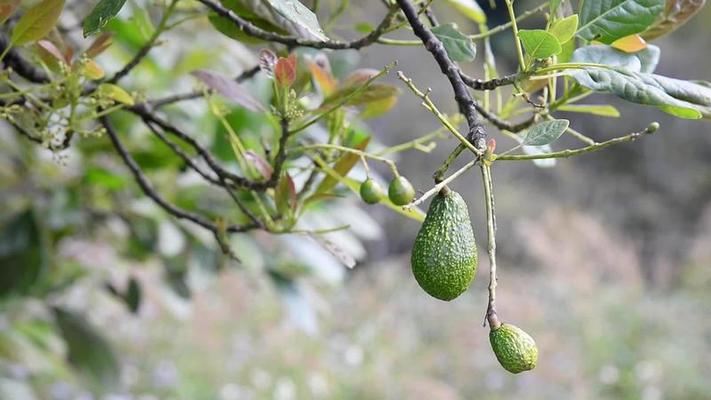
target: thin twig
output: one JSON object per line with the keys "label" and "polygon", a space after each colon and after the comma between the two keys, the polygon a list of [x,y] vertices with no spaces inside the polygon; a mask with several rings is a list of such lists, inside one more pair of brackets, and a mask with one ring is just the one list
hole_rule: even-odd
{"label": "thin twig", "polygon": [[567,158],[598,151],[611,146],[634,141],[644,134],[652,134],[655,130],[650,126],[640,132],[634,132],[624,136],[576,149],[568,149],[560,151],[540,154],[528,154],[506,155],[495,156],[495,161],[521,161],[528,160],[551,159]]}

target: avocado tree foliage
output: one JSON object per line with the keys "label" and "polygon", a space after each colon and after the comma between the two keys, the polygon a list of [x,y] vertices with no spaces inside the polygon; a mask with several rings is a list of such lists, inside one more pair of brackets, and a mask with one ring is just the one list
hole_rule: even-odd
{"label": "avocado tree foliage", "polygon": [[[348,1],[248,0],[177,0],[145,1],[145,7],[123,0],[93,0],[93,8],[73,0],[0,0],[0,88],[0,117],[22,140],[20,147],[39,146],[53,154],[59,169],[79,153],[87,160],[104,160],[75,183],[83,188],[74,200],[91,216],[83,223],[88,230],[113,216],[124,220],[143,253],[152,251],[152,227],[122,205],[128,194],[147,198],[177,221],[193,238],[209,233],[215,242],[198,240],[208,252],[215,243],[226,259],[240,261],[240,251],[231,246],[230,237],[238,233],[298,234],[316,240],[350,267],[355,261],[323,236],[348,226],[303,227],[299,222],[313,210],[335,201],[344,190],[359,194],[367,204],[379,203],[406,217],[422,221],[425,215],[418,207],[431,197],[449,195],[447,185],[475,167],[480,171],[484,188],[490,267],[486,319],[493,332],[502,325],[496,311],[496,217],[491,169],[501,162],[533,162],[542,167],[555,165],[556,159],[576,156],[631,142],[660,128],[657,123],[645,123],[636,131],[598,143],[574,128],[575,122],[556,117],[562,111],[609,117],[620,116],[614,106],[584,104],[585,98],[594,93],[605,93],[685,119],[711,119],[711,83],[676,79],[654,73],[661,50],[649,42],[675,30],[704,6],[704,0],[549,0],[525,11],[514,9],[514,0],[491,2],[509,12],[509,22],[491,28],[476,0],[383,0],[371,6],[382,15],[378,24],[358,23],[352,39],[339,39],[332,29],[348,12]],[[49,205],[27,199],[4,218],[0,240],[1,296],[51,297],[78,279],[74,270],[56,271],[52,248],[66,233],[41,219]],[[208,27],[210,35],[223,35],[247,45],[258,61],[232,76],[218,72],[206,61],[173,65],[180,74],[191,77],[194,89],[158,95],[154,86],[171,86],[142,78],[142,70],[154,68],[151,55],[178,35]],[[443,128],[389,148],[374,149],[364,121],[392,110],[403,91],[421,99],[422,105]],[[396,71],[402,88],[379,82],[381,77],[394,71],[399,52],[427,53],[442,70],[440,91],[452,94],[459,112],[448,116],[404,71]],[[433,174],[434,182],[419,198],[392,156],[413,149],[426,158],[432,144],[449,134],[459,143]],[[366,51],[370,46],[391,46],[394,64],[345,72],[336,62],[340,50]],[[498,71],[492,36],[511,29],[518,67],[512,71]],[[163,170],[177,165],[199,183],[188,193],[181,193],[181,186],[158,183],[177,178]],[[437,19],[433,5],[453,8],[473,22],[465,28]],[[131,279],[125,290],[108,285],[108,290],[136,310],[141,293],[137,283]],[[56,319],[62,332],[82,329],[77,317],[57,307]],[[207,110],[203,121],[187,121],[179,106],[197,102]],[[392,180],[388,191],[379,185],[382,180],[368,165],[385,164]],[[580,148],[554,149],[556,140],[566,134],[580,140]],[[484,74],[480,77],[467,76],[458,65],[466,63],[482,63]],[[537,29],[519,29],[519,22],[532,16],[543,17],[546,22]],[[270,270],[277,282],[289,283],[291,271]],[[168,280],[180,282],[181,268],[167,268]],[[471,160],[452,174],[449,168],[459,157]],[[365,185],[350,175],[362,165],[366,176]],[[532,368],[536,361],[527,360],[516,372]],[[110,376],[114,370],[94,369],[94,374]],[[213,127],[217,135],[205,137],[205,126]],[[164,261],[173,266],[185,253]],[[401,31],[415,36],[409,39],[396,38]],[[497,147],[498,142],[512,141],[510,148]],[[118,69],[112,64],[127,57]]]}

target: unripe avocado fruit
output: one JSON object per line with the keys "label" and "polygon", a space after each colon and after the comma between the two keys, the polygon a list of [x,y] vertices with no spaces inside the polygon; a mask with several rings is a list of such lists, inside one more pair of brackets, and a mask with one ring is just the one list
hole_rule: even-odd
{"label": "unripe avocado fruit", "polygon": [[475,275],[478,263],[476,245],[466,203],[459,194],[445,187],[433,198],[425,219],[415,240],[411,255],[411,264],[413,273],[419,285],[430,295],[440,300],[451,301],[468,289]]}
{"label": "unripe avocado fruit", "polygon": [[498,327],[490,330],[490,340],[492,348],[500,364],[508,371],[515,374],[533,369],[536,365],[538,357],[538,350],[533,338],[520,328],[510,324],[502,324]]}
{"label": "unripe avocado fruit", "polygon": [[405,178],[401,176],[398,176],[393,179],[389,185],[388,192],[388,196],[392,203],[399,206],[403,206],[409,204],[414,199],[415,195],[415,190],[411,183]]}
{"label": "unripe avocado fruit", "polygon": [[360,195],[363,201],[368,204],[377,204],[385,197],[385,193],[383,188],[377,182],[370,178],[368,178],[361,184],[360,189]]}

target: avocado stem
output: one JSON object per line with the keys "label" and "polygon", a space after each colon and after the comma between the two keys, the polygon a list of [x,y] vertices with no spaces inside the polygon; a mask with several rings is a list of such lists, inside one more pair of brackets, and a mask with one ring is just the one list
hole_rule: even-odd
{"label": "avocado stem", "polygon": [[497,329],[501,324],[497,315],[495,306],[497,281],[496,246],[496,239],[495,206],[493,190],[493,182],[491,172],[491,167],[489,163],[481,163],[481,169],[485,198],[487,221],[488,246],[487,246],[490,263],[490,279],[488,289],[488,302],[486,316],[486,320],[492,330]]}
{"label": "avocado stem", "polygon": [[405,206],[405,209],[411,209],[421,204],[429,198],[439,193],[442,193],[442,190],[451,182],[476,165],[478,160],[471,161],[447,178],[438,183],[432,188],[425,193],[420,197],[409,204]]}

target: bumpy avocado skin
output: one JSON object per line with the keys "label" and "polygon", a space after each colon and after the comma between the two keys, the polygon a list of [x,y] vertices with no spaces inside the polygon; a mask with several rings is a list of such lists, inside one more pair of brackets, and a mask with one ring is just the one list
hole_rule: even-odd
{"label": "bumpy avocado skin", "polygon": [[538,350],[533,338],[524,331],[514,325],[508,324],[503,324],[498,328],[490,331],[490,340],[492,348],[500,364],[508,371],[515,374],[533,369],[536,365],[538,357]]}
{"label": "bumpy avocado skin", "polygon": [[427,215],[415,240],[411,256],[411,264],[413,273],[420,286],[430,295],[440,300],[451,301],[468,289],[475,275],[478,263],[476,244],[466,204],[460,195],[453,191],[449,191],[445,194],[440,193],[434,197],[429,208]]}

